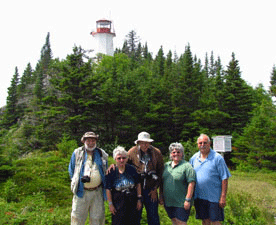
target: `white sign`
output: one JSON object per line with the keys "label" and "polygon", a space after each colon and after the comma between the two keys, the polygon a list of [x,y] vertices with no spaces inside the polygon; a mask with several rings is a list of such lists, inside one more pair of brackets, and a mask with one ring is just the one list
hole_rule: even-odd
{"label": "white sign", "polygon": [[232,151],[231,140],[232,136],[214,136],[213,138],[212,136],[213,142],[213,149],[217,152],[230,152]]}

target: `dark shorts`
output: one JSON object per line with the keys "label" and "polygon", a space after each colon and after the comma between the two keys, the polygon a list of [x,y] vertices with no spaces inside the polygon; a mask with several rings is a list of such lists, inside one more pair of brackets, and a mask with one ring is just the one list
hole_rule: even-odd
{"label": "dark shorts", "polygon": [[210,202],[207,200],[199,199],[195,199],[194,204],[196,211],[196,219],[202,219],[200,220],[209,219],[213,222],[218,221],[224,221],[224,209],[219,206],[219,203]]}
{"label": "dark shorts", "polygon": [[166,211],[170,219],[176,218],[181,221],[186,222],[187,222],[188,219],[190,214],[190,210],[188,210],[188,211],[183,208],[177,207],[167,207],[165,206]]}

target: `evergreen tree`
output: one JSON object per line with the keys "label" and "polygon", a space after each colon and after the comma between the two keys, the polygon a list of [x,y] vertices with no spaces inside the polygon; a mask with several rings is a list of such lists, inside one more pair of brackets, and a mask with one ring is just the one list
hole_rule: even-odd
{"label": "evergreen tree", "polygon": [[266,169],[275,170],[276,168],[275,136],[276,134],[276,110],[275,106],[270,99],[263,98],[262,103],[256,107],[254,111],[253,116],[249,124],[245,128],[242,134],[235,143],[236,150],[234,153],[235,158],[231,160],[236,163],[238,168],[247,170]]}
{"label": "evergreen tree", "polygon": [[269,87],[271,95],[275,97],[276,97],[276,66],[274,65],[272,69],[270,80],[270,84],[271,86]]}
{"label": "evergreen tree", "polygon": [[[58,92],[54,96],[50,96],[43,101],[46,103],[50,102],[53,107],[50,109],[49,113],[51,113],[49,119],[52,119],[53,113],[56,115],[56,123],[63,124],[64,128],[70,136],[76,136],[80,135],[88,129],[87,127],[89,126],[86,121],[93,115],[89,109],[89,104],[92,100],[92,98],[89,102],[85,101],[91,97],[91,84],[87,83],[87,81],[91,81],[91,76],[92,70],[91,65],[91,61],[84,62],[84,52],[82,48],[74,47],[73,50],[73,54],[67,56],[65,61],[56,64],[54,69],[58,72],[51,75],[50,82]],[[86,94],[90,92],[89,96]],[[89,127],[89,131],[90,129],[93,127]]]}
{"label": "evergreen tree", "polygon": [[20,81],[18,87],[18,91],[19,95],[24,94],[26,91],[28,87],[32,82],[32,68],[30,63],[28,63],[26,68],[23,73],[22,78],[21,76]]}
{"label": "evergreen tree", "polygon": [[136,49],[137,51],[138,44],[140,41],[139,35],[138,37],[136,33],[134,30],[132,30],[127,34],[129,35],[126,35],[127,40],[125,41],[127,41],[127,45],[129,50],[129,54],[131,54],[128,56],[135,55]]}
{"label": "evergreen tree", "polygon": [[23,119],[24,113],[27,109],[31,100],[33,97],[32,90],[33,92],[33,81],[32,72],[33,74],[32,68],[30,63],[29,62],[26,68],[27,69],[25,69],[18,85],[18,111],[21,119],[22,117]]}
{"label": "evergreen tree", "polygon": [[143,46],[142,50],[142,54],[143,58],[150,61],[151,59],[152,61],[152,55],[149,53],[147,43],[146,41],[144,48]]}
{"label": "evergreen tree", "polygon": [[185,138],[186,140],[191,137],[196,136],[196,131],[197,129],[191,116],[191,113],[198,109],[202,88],[202,74],[194,67],[194,63],[189,45],[185,48],[185,53],[181,56],[179,61],[177,65],[177,78],[172,82],[175,82],[175,88],[172,94],[172,112],[174,124],[175,135],[177,135],[179,140]]}
{"label": "evergreen tree", "polygon": [[8,94],[6,102],[6,108],[4,113],[3,126],[7,128],[17,123],[17,121],[19,117],[17,107],[18,100],[18,96],[17,89],[18,89],[19,77],[18,69],[19,68],[15,67],[15,72],[12,78],[10,87],[8,89]]}
{"label": "evergreen tree", "polygon": [[123,44],[122,51],[122,53],[124,53],[129,56],[129,51],[130,53],[129,49],[128,44],[126,39]]}
{"label": "evergreen tree", "polygon": [[210,66],[209,71],[210,73],[210,77],[215,77],[216,72],[215,69],[215,65],[213,51],[211,52],[210,61]]}
{"label": "evergreen tree", "polygon": [[37,65],[34,73],[35,77],[35,82],[34,93],[38,100],[40,100],[44,97],[46,96],[48,85],[49,87],[49,73],[48,75],[50,65],[52,58],[52,53],[50,43],[50,34],[48,33],[46,37],[46,40],[44,45],[41,50],[41,54],[40,59]]}
{"label": "evergreen tree", "polygon": [[155,71],[153,72],[157,73],[155,75],[159,74],[157,75],[161,77],[165,76],[164,75],[165,65],[165,59],[163,49],[163,47],[161,46],[155,59]]}
{"label": "evergreen tree", "polygon": [[208,55],[206,52],[205,59],[205,63],[203,71],[204,75],[205,73],[206,78],[209,78],[209,62]]}
{"label": "evergreen tree", "polygon": [[232,58],[225,72],[225,86],[223,96],[224,96],[223,109],[224,112],[230,114],[230,119],[226,121],[226,123],[229,129],[227,134],[231,134],[234,132],[241,133],[243,126],[244,128],[251,116],[251,113],[253,109],[253,103],[252,94],[253,90],[246,83],[241,77],[241,74],[238,60],[235,59],[235,55],[236,54],[232,53]]}

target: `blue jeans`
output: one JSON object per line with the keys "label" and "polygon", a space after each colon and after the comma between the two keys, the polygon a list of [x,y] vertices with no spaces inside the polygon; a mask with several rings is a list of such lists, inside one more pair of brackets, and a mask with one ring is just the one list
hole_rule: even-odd
{"label": "blue jeans", "polygon": [[[159,217],[158,212],[158,199],[156,202],[152,202],[151,199],[150,195],[149,197],[150,190],[148,189],[142,189],[143,202],[143,206],[145,206],[147,214],[147,219],[148,225],[160,225]],[[141,220],[143,207],[139,212],[139,221]]]}

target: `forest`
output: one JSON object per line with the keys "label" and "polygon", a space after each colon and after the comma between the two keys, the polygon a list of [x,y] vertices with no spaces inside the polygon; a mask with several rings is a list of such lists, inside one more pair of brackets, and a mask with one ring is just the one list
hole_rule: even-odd
{"label": "forest", "polygon": [[[73,46],[72,51],[65,59],[53,58],[50,42],[50,33],[47,34],[45,42],[41,50],[40,58],[34,68],[30,63],[20,75],[17,66],[11,80],[6,105],[0,109],[0,189],[0,224],[68,224],[70,220],[71,198],[67,168],[72,151],[81,144],[80,139],[85,132],[93,131],[100,135],[98,144],[111,155],[114,148],[118,145],[130,148],[141,131],[148,131],[154,140],[154,145],[160,149],[166,160],[168,155],[168,145],[173,142],[181,142],[185,149],[186,161],[197,151],[196,139],[202,132],[211,137],[218,135],[232,135],[232,151],[224,156],[233,176],[230,186],[229,205],[226,209],[226,224],[265,224],[265,221],[273,221],[276,214],[275,199],[276,194],[275,183],[276,155],[276,109],[274,99],[276,95],[276,66],[272,67],[269,91],[262,86],[252,87],[242,78],[238,60],[233,52],[228,65],[222,65],[220,57],[215,57],[213,52],[206,54],[206,58],[202,60],[192,53],[191,46],[187,45],[184,52],[179,56],[171,51],[165,54],[161,45],[156,57],[151,53],[146,43],[142,45],[135,31],[131,31],[127,36],[121,49],[116,49],[114,56],[99,55],[95,58],[89,57],[89,51],[79,46]],[[264,197],[259,195],[263,190],[264,185],[270,185],[270,197],[265,190]],[[171,224],[162,208],[162,224]],[[240,190],[252,190],[250,194],[238,192]],[[264,209],[259,208],[260,199]],[[111,221],[107,211],[107,221]]]}
{"label": "forest", "polygon": [[0,168],[7,165],[13,159],[38,150],[46,152],[56,149],[56,145],[64,139],[75,140],[79,145],[82,134],[90,130],[100,134],[99,144],[107,149],[115,144],[120,144],[130,148],[140,131],[148,131],[165,156],[169,144],[176,141],[181,142],[186,146],[186,155],[189,156],[194,150],[195,139],[203,132],[211,137],[217,135],[232,135],[232,152],[226,156],[227,162],[232,168],[275,170],[276,166],[275,138],[276,130],[276,110],[273,98],[276,94],[276,66],[272,68],[269,91],[265,90],[262,84],[254,88],[246,83],[242,78],[239,63],[233,52],[228,66],[221,65],[220,57],[215,58],[213,52],[202,61],[192,54],[191,46],[187,45],[184,53],[178,56],[170,51],[165,55],[161,46],[155,58],[150,52],[146,43],[142,45],[135,31],[131,31],[126,37],[124,44],[121,49],[115,49],[115,56],[98,55],[97,59],[89,57],[87,51],[74,45],[72,53],[67,55],[66,59],[53,58],[50,42],[50,33],[47,34],[46,40],[41,50],[41,55],[34,69],[29,63],[21,76],[16,68],[9,88],[6,106],[1,109],[0,136]]}

